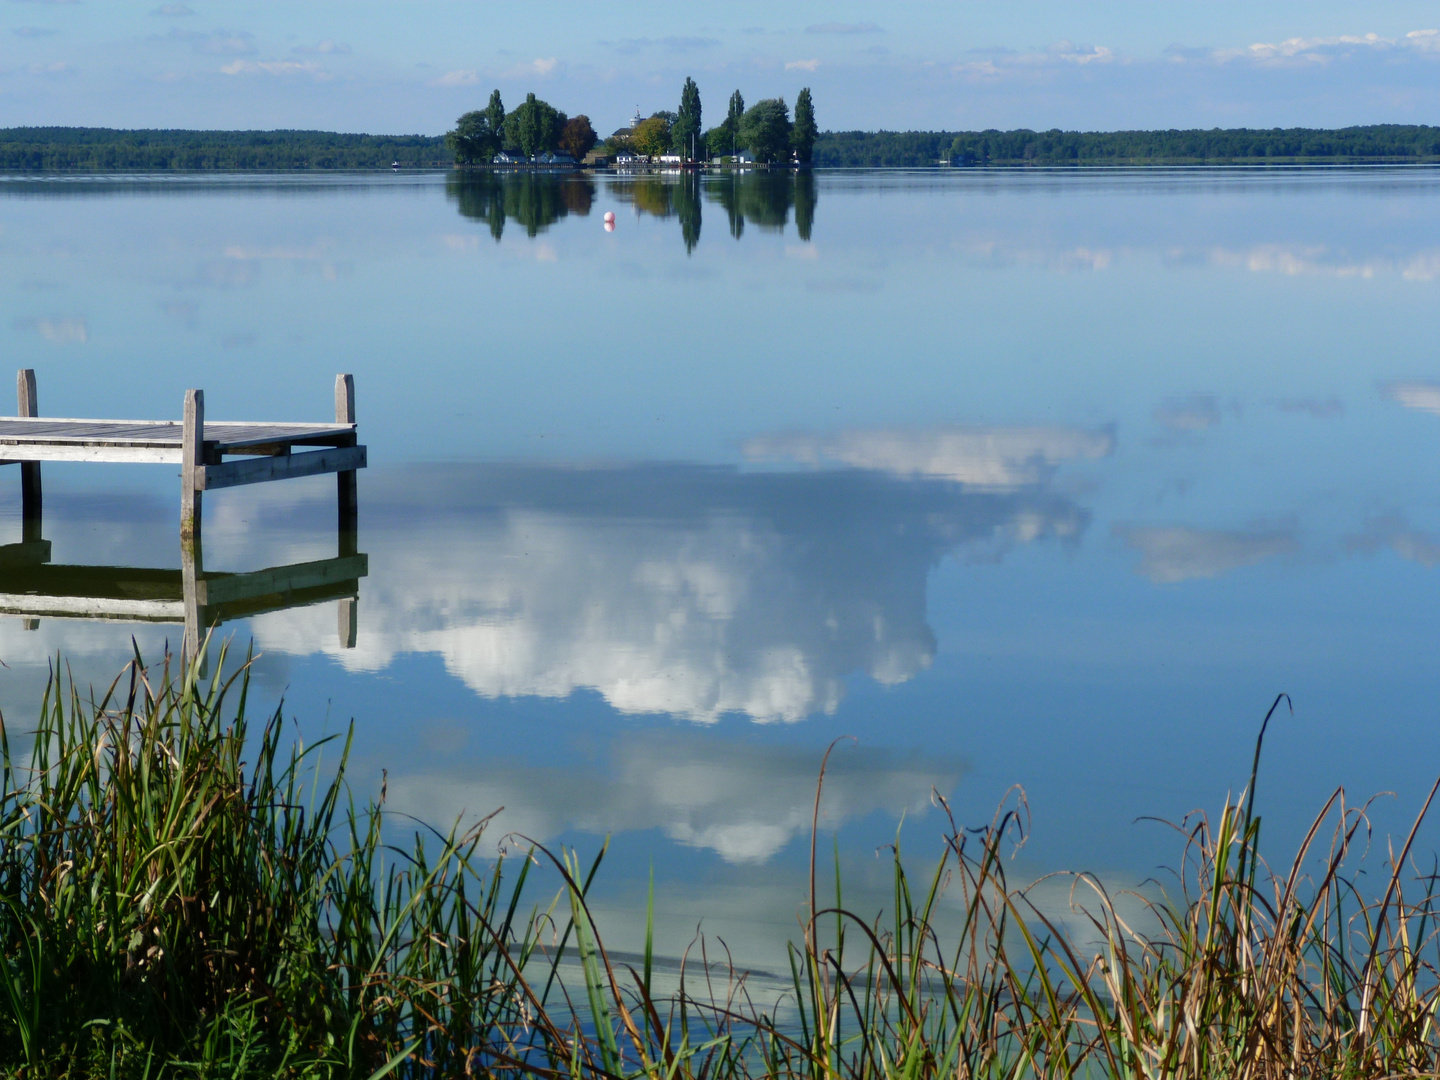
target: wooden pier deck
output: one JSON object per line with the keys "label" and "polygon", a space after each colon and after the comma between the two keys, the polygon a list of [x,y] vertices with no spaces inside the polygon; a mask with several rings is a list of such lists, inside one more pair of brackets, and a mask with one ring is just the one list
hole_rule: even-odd
{"label": "wooden pier deck", "polygon": [[[356,470],[367,467],[367,447],[358,444],[353,377],[346,373],[335,377],[335,422],[206,422],[203,390],[187,390],[181,421],[53,418],[38,416],[35,371],[24,368],[17,377],[18,416],[0,417],[0,464],[21,464],[23,540],[0,550],[0,614],[49,615],[185,622],[186,653],[195,655],[207,627],[224,618],[324,599],[341,599],[340,630],[342,643],[354,647],[357,582],[369,569],[356,547],[357,509]],[[181,468],[181,571],[128,571],[123,568],[97,568],[100,578],[78,567],[49,567],[49,544],[41,538],[42,500],[40,465],[44,461],[179,464]],[[244,574],[205,574],[200,549],[203,491],[326,473],[337,474],[339,553],[338,559]],[[134,590],[142,577],[151,587]]]}

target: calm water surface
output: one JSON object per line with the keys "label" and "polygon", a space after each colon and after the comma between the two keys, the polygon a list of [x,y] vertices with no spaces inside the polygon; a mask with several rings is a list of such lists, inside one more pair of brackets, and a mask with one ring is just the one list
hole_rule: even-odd
{"label": "calm water surface", "polygon": [[[1177,857],[1173,835],[1136,817],[1178,817],[1244,785],[1258,719],[1282,689],[1297,707],[1270,730],[1259,801],[1278,844],[1293,839],[1334,786],[1397,793],[1375,812],[1381,831],[1403,828],[1440,768],[1440,605],[1440,171],[1374,170],[849,174],[721,179],[396,176],[0,179],[0,344],[11,366],[37,369],[42,414],[178,418],[185,388],[203,386],[213,419],[328,419],[334,372],[352,371],[371,468],[360,476],[362,552],[356,645],[345,649],[333,601],[227,622],[222,631],[258,648],[259,697],[280,700],[308,738],[356,720],[359,789],[387,774],[390,805],[437,822],[505,807],[492,829],[593,851],[611,835],[603,903],[632,913],[653,864],[665,949],[678,953],[702,919],[747,963],[775,964],[774,943],[795,934],[819,756],[838,735],[824,816],[861,902],[902,817],[909,850],[932,851],[940,825],[932,788],[977,824],[1019,783],[1035,818],[1016,876],[1072,867],[1131,885]],[[178,568],[177,477],[164,466],[45,466],[47,536],[57,565]],[[206,567],[242,571],[335,555],[333,479],[218,492],[205,505]],[[84,679],[109,680],[136,642],[152,658],[179,632],[162,623],[0,618],[0,706],[12,728],[28,722],[57,650]],[[20,539],[17,471],[0,482],[0,542]]]}

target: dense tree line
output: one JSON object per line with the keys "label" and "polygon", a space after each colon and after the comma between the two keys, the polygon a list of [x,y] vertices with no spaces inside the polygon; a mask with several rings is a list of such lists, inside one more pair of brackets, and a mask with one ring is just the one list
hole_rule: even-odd
{"label": "dense tree line", "polygon": [[[724,120],[701,135],[699,90],[687,79],[678,112],[658,112],[619,138],[606,141],[610,152],[627,145],[649,154],[694,152],[703,158],[749,149],[760,161],[811,161],[818,167],[918,167],[944,162],[958,165],[1173,164],[1245,162],[1407,162],[1440,160],[1440,126],[1375,125],[1338,129],[1234,129],[1098,132],[1031,131],[933,132],[817,132],[810,92],[802,89],[792,116],[783,99],[767,99],[747,108],[738,90],[730,96]],[[597,136],[586,116],[569,117],[533,95],[509,114],[495,93],[486,109],[465,114],[447,137],[373,135],[291,130],[257,131],[126,130],[97,128],[35,127],[0,129],[0,170],[15,171],[325,170],[386,168],[395,160],[407,168],[487,161],[501,148],[533,153],[559,149],[580,160],[596,145]]]}
{"label": "dense tree line", "polygon": [[816,138],[813,162],[822,167],[917,167],[943,162],[957,165],[1174,164],[1286,161],[1342,162],[1425,161],[1440,159],[1440,126],[1372,125],[1333,130],[1311,129],[1228,129],[1100,132],[1033,131],[929,132],[824,132]]}
{"label": "dense tree line", "polygon": [[381,136],[293,130],[255,131],[132,130],[64,127],[0,128],[0,169],[15,171],[303,170],[388,168],[395,160],[407,167],[425,167],[448,164],[451,159],[441,138],[422,136]]}

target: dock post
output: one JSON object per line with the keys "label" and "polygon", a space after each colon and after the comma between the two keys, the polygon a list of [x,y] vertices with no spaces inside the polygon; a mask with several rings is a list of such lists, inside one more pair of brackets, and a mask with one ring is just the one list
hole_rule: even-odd
{"label": "dock post", "polygon": [[180,528],[183,548],[186,542],[199,538],[202,513],[202,494],[198,487],[198,470],[204,463],[203,445],[204,441],[204,390],[192,389],[186,392],[183,416],[181,518]]}
{"label": "dock post", "polygon": [[[198,584],[203,575],[203,555],[199,533],[182,539],[181,548],[184,625],[182,650],[182,665],[187,666],[198,656],[206,634],[206,611],[200,607],[198,600]],[[197,672],[203,678],[207,673],[208,657]]]}
{"label": "dock post", "polygon": [[[338,554],[342,557],[354,555],[358,552],[358,507],[357,476],[354,470],[337,472],[338,524]],[[356,424],[356,415],[353,375],[341,373],[337,375],[335,385],[335,423]],[[337,628],[340,646],[345,649],[355,649],[357,637],[357,599],[342,599],[337,604]]]}
{"label": "dock post", "polygon": [[[353,536],[357,526],[357,476],[355,470],[344,470],[337,472],[338,518],[342,547],[346,542],[346,534]],[[356,424],[354,384],[353,376],[348,374],[338,374],[335,383],[335,417],[338,424]],[[341,555],[354,553],[342,550]]]}
{"label": "dock post", "polygon": [[[37,541],[42,538],[42,499],[41,466],[39,461],[21,462],[22,512],[22,538],[24,542]],[[23,369],[18,372],[17,383],[17,414],[22,417],[38,417],[37,388],[34,369]]]}
{"label": "dock post", "polygon": [[358,615],[357,607],[358,601],[354,598],[347,598],[338,601],[337,612],[337,627],[340,646],[344,649],[354,649],[357,643]]}

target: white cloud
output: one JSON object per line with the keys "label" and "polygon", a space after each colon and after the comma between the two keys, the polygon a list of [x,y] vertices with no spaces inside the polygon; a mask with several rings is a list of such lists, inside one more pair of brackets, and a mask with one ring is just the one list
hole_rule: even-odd
{"label": "white cloud", "polygon": [[[1110,63],[1116,58],[1112,50],[1104,46],[1078,47],[1066,39],[1050,45],[1044,54],[1059,61],[1083,65],[1093,63]],[[1039,59],[1040,54],[1028,54],[1027,59],[1032,63]]]}
{"label": "white cloud", "polygon": [[1380,388],[1382,395],[1408,408],[1440,416],[1440,382],[1412,380],[1410,381],[1399,381],[1382,384]]}
{"label": "white cloud", "polygon": [[557,60],[554,58],[538,58],[533,61],[532,66],[535,73],[541,76],[547,76],[553,73],[557,65]]}
{"label": "white cloud", "polygon": [[1204,59],[1216,63],[1247,62],[1266,67],[1303,67],[1325,66],[1339,59],[1368,55],[1440,52],[1440,32],[1431,28],[1410,31],[1398,38],[1390,38],[1374,33],[1321,36],[1296,36],[1276,42],[1258,42],[1247,47],[1204,50],[1173,50],[1170,59],[1182,62],[1193,59]]}
{"label": "white cloud", "polygon": [[307,55],[350,55],[352,50],[350,45],[330,39],[324,39],[316,44],[295,46],[291,51],[296,54]]}
{"label": "white cloud", "polygon": [[922,476],[947,479],[978,487],[1003,489],[1039,483],[1048,477],[1056,465],[1067,460],[1104,458],[1114,451],[1114,432],[1062,427],[978,427],[952,426],[922,430],[890,429],[854,430],[823,437],[800,435],[763,436],[748,441],[742,448],[746,457],[755,460],[793,459],[814,465],[826,461],[908,477]]}
{"label": "white cloud", "polygon": [[1069,65],[1084,66],[1095,64],[1107,65],[1121,62],[1121,58],[1107,46],[1077,46],[1071,42],[1063,40],[1044,49],[1020,52],[1006,49],[973,50],[972,54],[981,58],[957,62],[949,67],[950,72],[977,82],[989,82],[1013,76],[1028,79],[1039,77],[1047,70]]}
{"label": "white cloud", "polygon": [[807,60],[797,60],[786,62],[783,68],[787,71],[798,70],[814,73],[820,65],[819,59],[809,59]]}
{"label": "white cloud", "polygon": [[88,340],[88,328],[85,318],[70,316],[23,320],[16,324],[18,329],[32,329],[47,341],[56,344],[85,344]]}
{"label": "white cloud", "polygon": [[266,61],[236,60],[219,68],[222,73],[230,76],[263,74],[279,76],[312,75],[319,81],[331,76],[322,65],[312,61]]}
{"label": "white cloud", "polygon": [[1212,530],[1177,526],[1132,526],[1116,525],[1113,533],[1142,555],[1137,571],[1157,584],[1172,584],[1188,580],[1214,578],[1275,556],[1292,553],[1298,550],[1298,543],[1290,528],[1243,531]]}
{"label": "white cloud", "polygon": [[479,83],[478,71],[474,70],[453,70],[430,81],[429,85],[433,86],[448,87],[473,86]]}
{"label": "white cloud", "polygon": [[27,66],[26,71],[33,75],[62,75],[72,73],[74,69],[71,64],[63,61],[53,61],[49,62],[36,62]]}

